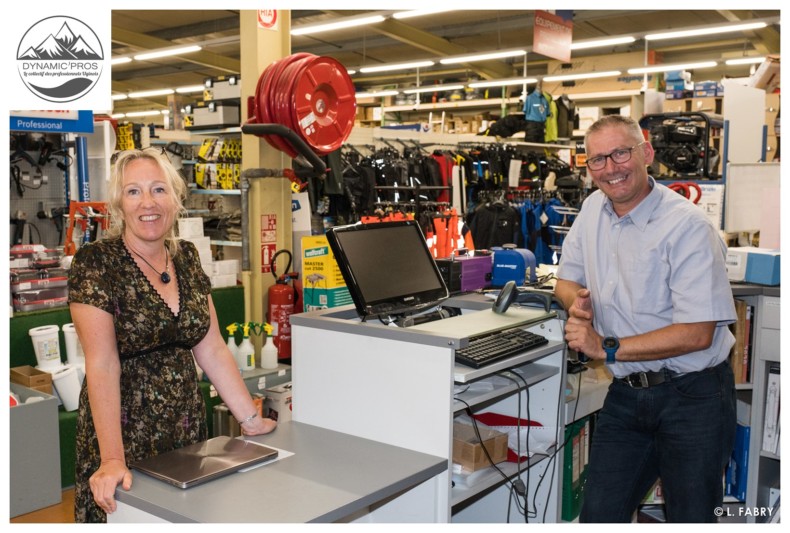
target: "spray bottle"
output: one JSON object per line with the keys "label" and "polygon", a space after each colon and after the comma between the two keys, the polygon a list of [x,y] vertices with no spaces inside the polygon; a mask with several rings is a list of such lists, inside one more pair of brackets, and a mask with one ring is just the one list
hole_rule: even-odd
{"label": "spray bottle", "polygon": [[237,360],[237,355],[238,347],[235,341],[235,333],[238,327],[238,324],[234,323],[225,327],[228,332],[227,346],[234,359]]}
{"label": "spray bottle", "polygon": [[263,324],[263,328],[266,333],[265,343],[262,348],[261,363],[261,368],[268,369],[278,368],[278,349],[274,344],[274,340],[272,336],[273,326],[268,323]]}
{"label": "spray bottle", "polygon": [[237,356],[237,361],[239,368],[243,371],[254,369],[255,349],[249,337],[250,323],[242,323],[244,337],[241,343],[238,347]]}

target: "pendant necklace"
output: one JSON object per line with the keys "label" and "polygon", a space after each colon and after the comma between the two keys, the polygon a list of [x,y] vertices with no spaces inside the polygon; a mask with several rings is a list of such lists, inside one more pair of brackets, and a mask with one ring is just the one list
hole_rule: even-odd
{"label": "pendant necklace", "polygon": [[171,281],[171,277],[168,272],[169,268],[169,254],[165,245],[166,257],[166,263],[164,271],[160,273],[143,256],[130,247],[129,248],[132,252],[143,260],[152,270],[158,274],[162,283],[166,284]]}

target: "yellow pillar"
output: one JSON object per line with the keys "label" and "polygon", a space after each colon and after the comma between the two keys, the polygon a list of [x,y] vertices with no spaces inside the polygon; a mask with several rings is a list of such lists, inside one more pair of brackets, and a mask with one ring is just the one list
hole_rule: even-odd
{"label": "yellow pillar", "polygon": [[[250,271],[242,273],[242,279],[245,289],[245,315],[249,321],[266,322],[267,295],[269,287],[276,282],[264,257],[271,257],[273,251],[292,248],[291,200],[290,183],[286,178],[256,178],[251,181],[249,196],[249,219]],[[247,97],[254,96],[259,77],[271,63],[290,54],[290,11],[282,10],[278,11],[279,27],[275,30],[259,28],[256,10],[241,10],[240,15],[240,35],[242,95],[242,123],[249,117]],[[284,168],[290,166],[290,158],[285,154],[271,147],[264,139],[245,133],[242,137],[242,170],[258,168]],[[277,264],[278,275],[284,273],[286,262],[282,255]],[[260,338],[254,338],[256,347],[260,347]]]}

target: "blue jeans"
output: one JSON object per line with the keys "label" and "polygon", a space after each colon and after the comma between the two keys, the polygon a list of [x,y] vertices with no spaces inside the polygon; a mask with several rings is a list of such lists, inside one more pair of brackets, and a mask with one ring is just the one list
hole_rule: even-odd
{"label": "blue jeans", "polygon": [[616,380],[611,385],[593,433],[583,505],[580,522],[630,522],[637,507],[656,480],[660,477],[665,498],[667,522],[716,522],[714,508],[722,505],[723,495],[722,476],[734,444],[736,423],[734,377],[727,361],[715,367],[684,375],[652,387],[637,389]]}

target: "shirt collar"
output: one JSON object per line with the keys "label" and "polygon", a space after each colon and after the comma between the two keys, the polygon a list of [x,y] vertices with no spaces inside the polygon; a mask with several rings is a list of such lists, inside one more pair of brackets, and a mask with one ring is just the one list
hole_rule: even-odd
{"label": "shirt collar", "polygon": [[604,204],[604,208],[608,215],[615,221],[630,219],[635,226],[644,232],[652,214],[659,204],[661,195],[656,186],[656,181],[652,176],[648,176],[650,188],[650,193],[637,206],[621,219],[618,216],[614,211],[611,200],[607,198]]}

